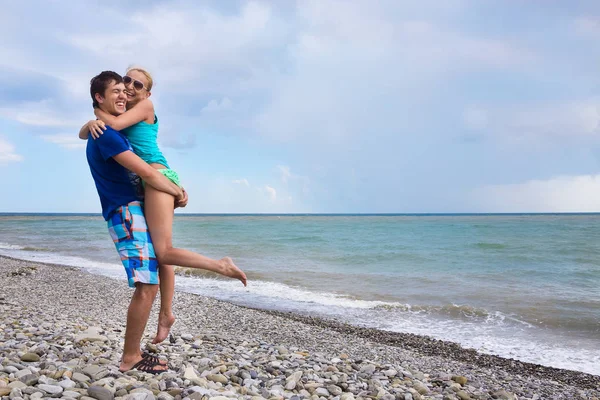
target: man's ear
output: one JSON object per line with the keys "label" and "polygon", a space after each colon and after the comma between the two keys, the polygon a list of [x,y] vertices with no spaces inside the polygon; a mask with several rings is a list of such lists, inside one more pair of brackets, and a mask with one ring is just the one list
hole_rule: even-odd
{"label": "man's ear", "polygon": [[102,104],[104,100],[104,98],[101,94],[97,93],[94,96],[96,100],[99,103],[97,104]]}

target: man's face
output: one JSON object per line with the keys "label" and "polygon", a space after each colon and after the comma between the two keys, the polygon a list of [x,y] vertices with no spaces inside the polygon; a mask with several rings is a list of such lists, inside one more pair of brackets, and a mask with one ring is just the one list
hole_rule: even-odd
{"label": "man's face", "polygon": [[116,81],[112,81],[107,87],[103,97],[96,93],[96,99],[99,103],[100,109],[112,115],[117,116],[125,112],[126,110],[127,95],[125,93],[125,87],[123,83],[117,83]]}

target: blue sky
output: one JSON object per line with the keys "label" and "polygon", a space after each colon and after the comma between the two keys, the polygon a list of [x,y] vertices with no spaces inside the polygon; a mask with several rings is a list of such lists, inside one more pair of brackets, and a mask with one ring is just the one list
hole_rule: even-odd
{"label": "blue sky", "polygon": [[156,82],[152,95],[160,122],[160,144],[171,166],[179,172],[191,199],[184,212],[213,213],[278,212],[489,212],[600,211],[600,4],[596,1],[380,1],[148,1],[67,1],[6,2],[0,15],[0,147],[0,212],[100,212],[100,206],[77,132],[81,125],[93,117],[88,80],[100,71],[109,69],[122,73],[132,63],[152,71]]}

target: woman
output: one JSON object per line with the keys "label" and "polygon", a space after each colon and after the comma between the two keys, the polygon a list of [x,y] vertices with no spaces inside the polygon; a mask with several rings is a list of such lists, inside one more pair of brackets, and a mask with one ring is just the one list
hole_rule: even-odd
{"label": "woman", "polygon": [[[173,265],[210,270],[238,279],[246,286],[246,275],[227,257],[218,261],[187,250],[172,247],[172,227],[176,200],[172,195],[158,190],[149,185],[145,185],[144,212],[160,266],[159,268],[161,301],[157,334],[152,343],[159,343],[166,339],[175,320],[172,310],[172,303],[175,279]],[[157,143],[158,127],[158,119],[155,114],[153,104],[150,99],[153,80],[150,74],[142,68],[133,67],[128,69],[123,78],[127,96],[127,111],[121,115],[116,117],[96,108],[94,112],[98,119],[90,121],[82,127],[79,137],[86,140],[90,132],[95,139],[102,133],[106,124],[126,135],[135,153],[150,165],[158,170],[175,184],[181,187],[180,181],[176,172],[171,170]]]}

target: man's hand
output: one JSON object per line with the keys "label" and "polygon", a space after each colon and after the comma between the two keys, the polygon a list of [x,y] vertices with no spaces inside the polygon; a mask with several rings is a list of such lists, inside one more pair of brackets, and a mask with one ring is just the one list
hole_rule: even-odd
{"label": "man's hand", "polygon": [[175,199],[175,208],[185,208],[188,202],[188,195],[186,191],[182,187],[182,197],[180,198]]}
{"label": "man's hand", "polygon": [[87,128],[91,135],[92,135],[93,139],[97,139],[100,135],[102,135],[104,130],[106,130],[106,127],[104,122],[100,120],[90,120],[87,124]]}

